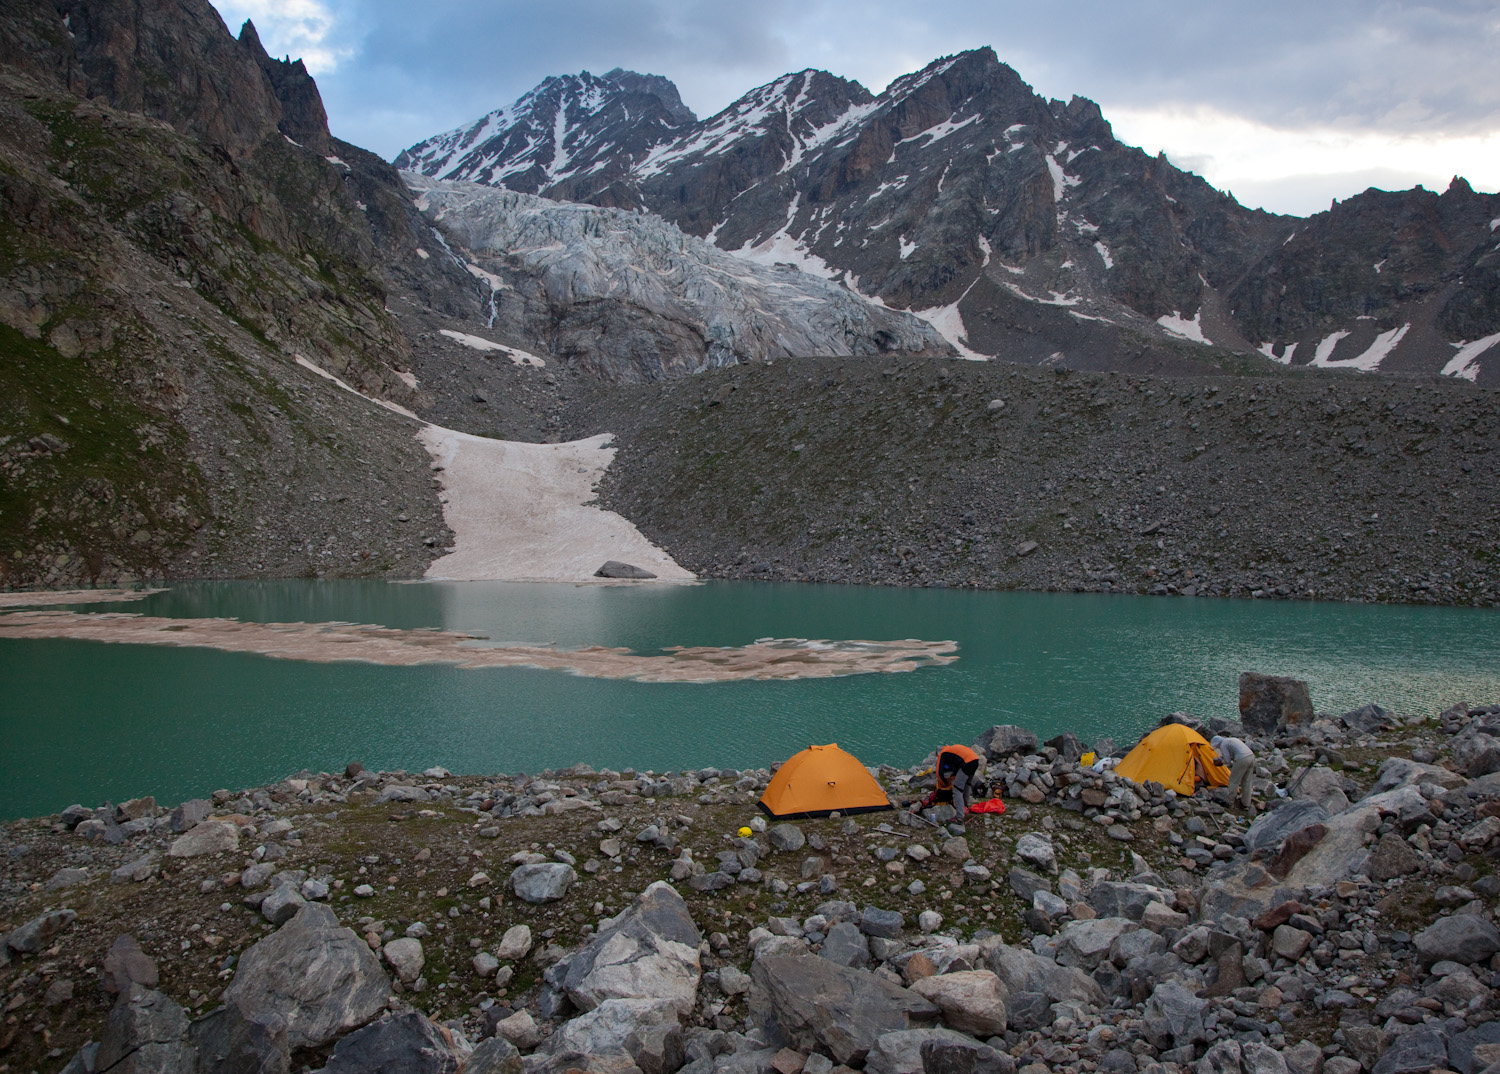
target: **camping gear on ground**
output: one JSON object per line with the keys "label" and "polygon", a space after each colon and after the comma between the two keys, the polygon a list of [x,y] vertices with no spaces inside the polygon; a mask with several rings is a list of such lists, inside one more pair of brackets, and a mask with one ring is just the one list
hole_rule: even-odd
{"label": "camping gear on ground", "polygon": [[760,801],[761,810],[774,817],[820,817],[836,811],[846,814],[893,809],[884,790],[857,758],[833,744],[810,746],[789,758],[774,775]]}
{"label": "camping gear on ground", "polygon": [[970,806],[968,812],[972,814],[1005,814],[1005,805],[997,798],[990,798]]}
{"label": "camping gear on ground", "polygon": [[1216,752],[1204,737],[1183,724],[1169,723],[1151,732],[1115,767],[1116,773],[1139,784],[1154,781],[1182,795],[1191,795],[1195,793],[1197,779],[1201,778],[1207,785],[1217,787],[1228,786],[1230,770],[1217,763]]}

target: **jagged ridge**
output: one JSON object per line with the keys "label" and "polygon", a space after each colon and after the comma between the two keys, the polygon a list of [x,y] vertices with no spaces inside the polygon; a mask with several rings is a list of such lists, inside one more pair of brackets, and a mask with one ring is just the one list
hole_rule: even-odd
{"label": "jagged ridge", "polygon": [[[819,70],[793,73],[752,91],[719,114],[675,132],[656,127],[609,149],[591,142],[589,160],[609,159],[608,170],[572,161],[537,188],[529,176],[513,180],[503,153],[479,168],[430,139],[402,155],[416,170],[602,204],[644,208],[745,257],[794,262],[901,308],[920,310],[956,343],[978,353],[1087,368],[1187,368],[1224,350],[1302,364],[1488,376],[1475,342],[1500,333],[1493,220],[1500,219],[1500,196],[1478,195],[1458,180],[1440,209],[1429,192],[1368,193],[1307,221],[1247,209],[1200,178],[1118,142],[1094,101],[1045,101],[987,48],[944,58],[874,94]],[[1287,277],[1305,279],[1281,294]]]}

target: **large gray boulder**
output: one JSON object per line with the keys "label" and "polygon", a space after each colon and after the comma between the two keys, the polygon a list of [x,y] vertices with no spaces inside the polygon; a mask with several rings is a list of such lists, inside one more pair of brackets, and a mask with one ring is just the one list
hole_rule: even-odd
{"label": "large gray boulder", "polygon": [[655,573],[630,563],[612,560],[607,560],[595,573],[595,577],[611,579],[628,579],[641,580],[654,579],[658,577]]}
{"label": "large gray boulder", "polygon": [[423,1013],[413,1011],[386,1017],[353,1032],[339,1041],[323,1070],[323,1074],[457,1074],[472,1051],[465,1040],[448,1028],[436,1025]]}
{"label": "large gray boulder", "polygon": [[1440,961],[1451,961],[1466,965],[1487,960],[1500,950],[1500,931],[1484,917],[1476,914],[1455,914],[1448,917],[1440,918],[1414,937],[1414,944],[1422,964],[1431,965]]}
{"label": "large gray boulder", "polygon": [[1153,991],[1145,1006],[1142,1030],[1147,1040],[1158,1049],[1179,1048],[1207,1040],[1204,1017],[1208,1004],[1177,981],[1166,981]]}
{"label": "large gray boulder", "polygon": [[1463,776],[1438,765],[1426,764],[1403,757],[1392,756],[1386,759],[1377,770],[1376,780],[1366,795],[1366,799],[1373,798],[1404,787],[1431,783],[1445,789],[1452,789],[1464,786],[1467,781]]}
{"label": "large gray boulder", "polygon": [[1476,1058],[1474,1049],[1480,1046],[1500,1044],[1500,1022],[1490,1021],[1451,1037],[1448,1041],[1448,1067],[1460,1074],[1476,1074],[1486,1066]]}
{"label": "large gray boulder", "polygon": [[1446,1068],[1448,1061],[1448,1043],[1446,1034],[1438,1026],[1420,1025],[1397,1037],[1374,1066],[1372,1074],[1418,1074],[1438,1068]]}
{"label": "large gray boulder", "polygon": [[973,743],[973,748],[993,760],[1015,753],[1028,754],[1037,752],[1039,742],[1038,738],[1032,731],[1013,725],[994,725],[980,735]]}
{"label": "large gray boulder", "polygon": [[680,895],[667,883],[659,880],[648,887],[626,910],[604,926],[586,946],[548,968],[544,978],[553,988],[565,992],[577,1007],[586,1012],[611,999],[646,999],[666,1001],[684,1016],[693,1009],[701,973],[699,945],[703,939]]}
{"label": "large gray boulder", "polygon": [[1102,918],[1125,918],[1135,922],[1140,922],[1147,906],[1156,901],[1170,907],[1176,897],[1172,891],[1146,884],[1130,882],[1103,881],[1095,884],[1084,900]]}
{"label": "large gray boulder", "polygon": [[882,1034],[931,1026],[938,1018],[939,1008],[918,995],[871,973],[844,968],[814,956],[772,956],[757,958],[752,968],[749,1006],[752,1021],[764,1029],[773,1043],[784,1043],[803,1052],[821,1051],[845,1065],[861,1065]]}
{"label": "large gray boulder", "polygon": [[497,1035],[478,1044],[463,1067],[463,1074],[522,1074],[524,1065],[518,1049],[503,1037]]}
{"label": "large gray boulder", "polygon": [[681,1066],[684,1058],[682,1029],[678,1011],[671,1002],[654,999],[609,999],[588,1012],[563,1023],[542,1045],[541,1052],[556,1057],[583,1055],[592,1059],[609,1056],[627,1058],[646,1074],[668,1074]]}
{"label": "large gray boulder", "polygon": [[988,942],[981,947],[988,969],[994,972],[1010,993],[1042,993],[1052,1002],[1073,1002],[1093,1006],[1104,1005],[1105,998],[1099,986],[1089,975],[1078,969],[1061,966],[1052,960],[1030,951],[998,942]]}
{"label": "large gray boulder", "polygon": [[1103,961],[1107,959],[1112,945],[1123,934],[1137,931],[1141,926],[1125,918],[1113,917],[1072,921],[1064,926],[1052,943],[1058,965],[1091,972]]}
{"label": "large gray boulder", "polygon": [[1282,1054],[1262,1043],[1242,1042],[1231,1039],[1219,1041],[1211,1047],[1196,1067],[1198,1074],[1288,1074],[1288,1065]]}
{"label": "large gray boulder", "polygon": [[935,975],[918,980],[911,985],[911,990],[937,1006],[945,1023],[952,1029],[981,1038],[986,1038],[1004,1033],[1007,1027],[1006,990],[996,974],[987,970],[972,970]]}
{"label": "large gray boulder", "polygon": [[849,968],[868,969],[871,961],[869,940],[859,927],[851,922],[839,922],[830,926],[818,953],[820,957]]}
{"label": "large gray boulder", "polygon": [[509,885],[517,897],[528,903],[537,904],[557,901],[563,898],[576,879],[576,871],[569,865],[557,861],[519,865],[509,876]]}
{"label": "large gray boulder", "polygon": [[1329,818],[1329,812],[1316,801],[1304,798],[1291,800],[1256,817],[1244,837],[1248,851],[1274,850],[1292,833],[1317,823],[1326,822]]}
{"label": "large gray boulder", "polygon": [[255,944],[241,956],[235,976],[224,994],[225,1001],[236,1004],[252,1020],[275,1014],[285,1020],[288,1045],[293,1049],[321,1046],[371,1021],[384,1010],[391,990],[390,981],[368,944],[351,930],[340,926],[331,908],[313,902],[304,906],[290,922]]}
{"label": "large gray boulder", "polygon": [[1371,734],[1379,730],[1386,729],[1394,726],[1394,719],[1390,711],[1375,703],[1368,703],[1338,716],[1338,721],[1350,730],[1365,734]]}
{"label": "large gray boulder", "polygon": [[955,1040],[950,1037],[923,1040],[920,1049],[923,1074],[1016,1074],[1016,1062],[1009,1054],[974,1040]]}
{"label": "large gray boulder", "polygon": [[1268,735],[1287,725],[1311,722],[1314,716],[1313,708],[1306,682],[1293,678],[1268,675],[1252,672],[1243,672],[1239,678],[1239,705],[1240,719],[1246,730],[1254,734]]}
{"label": "large gray boulder", "polygon": [[1416,872],[1421,868],[1421,860],[1415,850],[1397,832],[1388,832],[1380,838],[1367,864],[1367,873],[1373,881],[1383,882]]}
{"label": "large gray boulder", "polygon": [[1470,778],[1476,778],[1500,771],[1500,740],[1492,735],[1481,732],[1454,742],[1454,755],[1459,768]]}
{"label": "large gray boulder", "polygon": [[[1312,800],[1294,800],[1258,818],[1246,834],[1246,842],[1252,851],[1251,857],[1239,857],[1212,872],[1199,893],[1200,920],[1208,921],[1227,914],[1250,919],[1281,903],[1301,897],[1308,889],[1326,888],[1367,872],[1372,856],[1364,838],[1378,829],[1383,817],[1425,810],[1426,803],[1416,786],[1407,785],[1378,795],[1368,795],[1333,817]],[[1314,837],[1303,841],[1301,856],[1286,854],[1287,844],[1301,841],[1304,835]],[[1266,861],[1254,860],[1263,849],[1278,852]],[[1278,860],[1287,863],[1284,873],[1275,871]]]}
{"label": "large gray boulder", "polygon": [[188,1039],[196,1055],[197,1071],[215,1074],[287,1074],[290,1068],[290,1051],[287,1040],[285,1022],[278,1015],[269,1014],[256,1018],[249,1017],[236,1004],[228,1003],[193,1021],[188,1031]]}
{"label": "large gray boulder", "polygon": [[1015,845],[1015,854],[1022,861],[1046,872],[1057,873],[1057,865],[1054,847],[1049,836],[1038,833],[1025,833],[1018,838]]}
{"label": "large gray boulder", "polygon": [[194,1074],[194,1053],[187,1040],[188,1020],[182,1007],[163,993],[135,985],[122,995],[110,1013],[97,1055],[95,1069],[113,1074]]}
{"label": "large gray boulder", "polygon": [[103,960],[101,982],[103,990],[112,994],[127,992],[133,983],[149,989],[155,989],[159,982],[159,972],[155,963],[141,948],[133,936],[127,934],[117,937]]}
{"label": "large gray boulder", "polygon": [[953,1047],[974,1043],[971,1039],[951,1030],[938,1028],[894,1031],[882,1034],[868,1053],[864,1068],[867,1074],[924,1074],[923,1048],[932,1045]]}
{"label": "large gray boulder", "polygon": [[33,954],[46,948],[52,939],[73,923],[78,917],[78,913],[70,908],[46,912],[16,928],[6,935],[2,946],[21,954]]}
{"label": "large gray boulder", "polygon": [[1313,766],[1296,779],[1295,798],[1312,800],[1322,806],[1329,815],[1337,814],[1348,808],[1349,800],[1344,789],[1343,778],[1325,766]]}
{"label": "large gray boulder", "polygon": [[198,824],[177,838],[167,850],[170,857],[190,858],[236,850],[239,844],[239,827],[233,823],[227,821],[209,820]]}

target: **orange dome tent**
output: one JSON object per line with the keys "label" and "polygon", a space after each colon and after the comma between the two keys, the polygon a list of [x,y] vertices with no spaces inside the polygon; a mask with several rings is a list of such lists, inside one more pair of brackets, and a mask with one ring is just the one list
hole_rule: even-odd
{"label": "orange dome tent", "polygon": [[1216,752],[1202,736],[1183,724],[1169,723],[1148,734],[1115,768],[1116,773],[1139,784],[1154,781],[1182,795],[1192,795],[1195,791],[1195,760],[1201,760],[1209,786],[1228,786],[1229,770],[1216,763]]}
{"label": "orange dome tent", "polygon": [[780,818],[826,816],[833,811],[848,813],[869,812],[893,808],[884,790],[857,758],[833,744],[809,746],[785,761],[770,782],[760,802],[760,807],[769,815]]}

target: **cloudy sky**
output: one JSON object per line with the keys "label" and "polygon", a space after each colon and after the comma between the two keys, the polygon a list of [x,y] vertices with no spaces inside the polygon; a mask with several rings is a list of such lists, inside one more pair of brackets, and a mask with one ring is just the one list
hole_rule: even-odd
{"label": "cloudy sky", "polygon": [[1373,185],[1389,189],[1421,184],[1440,190],[1458,173],[1486,192],[1500,189],[1500,8],[1496,0],[1441,0],[1426,4],[1349,0],[1261,0],[1257,3],[1075,0],[1066,5],[987,0],[758,0],[751,4],[719,0],[423,0],[215,0],[232,30],[251,17],[270,52],[304,57],[320,84],[335,135],[388,156],[427,136],[451,129],[513,100],[548,75],[620,67],[669,76],[700,117],[713,114],[749,89],[790,71],[817,66],[876,90],[941,55],[988,44],[1043,96],[1066,98],[1076,94],[1097,100],[1122,140],[1168,156],[1249,204],[1304,215]]}

